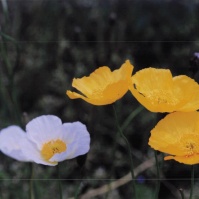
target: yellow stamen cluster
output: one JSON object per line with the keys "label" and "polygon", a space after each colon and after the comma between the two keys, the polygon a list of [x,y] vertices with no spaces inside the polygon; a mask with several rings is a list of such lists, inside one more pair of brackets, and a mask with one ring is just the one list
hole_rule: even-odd
{"label": "yellow stamen cluster", "polygon": [[66,151],[67,148],[66,143],[59,139],[55,140],[52,140],[44,144],[41,151],[41,154],[44,159],[48,161],[50,159],[56,154],[58,153],[62,153],[62,152]]}
{"label": "yellow stamen cluster", "polygon": [[154,90],[148,93],[144,94],[144,96],[150,100],[152,104],[167,104],[174,105],[178,103],[178,101],[179,100],[175,99],[175,95],[174,97],[171,92],[169,92],[161,90]]}

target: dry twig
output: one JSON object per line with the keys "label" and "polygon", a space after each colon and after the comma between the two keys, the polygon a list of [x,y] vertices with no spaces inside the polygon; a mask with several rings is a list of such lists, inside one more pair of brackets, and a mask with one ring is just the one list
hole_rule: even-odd
{"label": "dry twig", "polygon": [[[105,193],[118,188],[119,187],[127,183],[132,180],[131,173],[129,172],[128,174],[119,179],[115,181],[104,185],[98,188],[90,190],[84,194],[78,197],[80,199],[86,199],[93,198],[93,197],[105,194]],[[155,163],[155,158],[150,158],[152,159],[147,160],[141,164],[137,167],[136,167],[134,171],[135,175],[136,176],[154,165]],[[69,199],[74,199],[73,197]]]}

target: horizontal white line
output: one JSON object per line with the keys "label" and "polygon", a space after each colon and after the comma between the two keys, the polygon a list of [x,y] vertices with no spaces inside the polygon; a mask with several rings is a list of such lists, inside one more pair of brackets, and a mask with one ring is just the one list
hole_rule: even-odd
{"label": "horizontal white line", "polygon": [[[41,178],[35,179],[30,179],[26,178],[20,179],[15,178],[13,179],[0,179],[0,181],[4,181],[13,180],[13,181],[17,180],[26,181],[32,180],[33,181],[51,181],[55,180],[60,181],[84,181],[82,180],[87,181],[97,181],[95,180],[100,181],[125,181],[129,179],[39,179]],[[190,178],[178,178],[162,179],[151,178],[149,179],[144,179],[138,180],[140,179],[134,179],[134,181],[158,181],[156,180],[165,181],[169,181],[180,180],[189,181],[192,179]],[[199,180],[199,178],[194,178],[194,180]],[[132,182],[132,179],[131,180]]]}

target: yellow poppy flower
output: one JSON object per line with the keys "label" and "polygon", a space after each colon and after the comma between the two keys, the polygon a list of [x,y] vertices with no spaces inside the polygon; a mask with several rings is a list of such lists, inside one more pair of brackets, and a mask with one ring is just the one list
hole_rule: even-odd
{"label": "yellow poppy flower", "polygon": [[199,85],[192,79],[187,76],[183,75],[172,77],[170,70],[166,69],[147,68],[137,72],[136,74],[132,76],[132,83],[129,88],[135,98],[144,106],[152,112],[165,112],[182,111],[187,112],[194,111],[199,109]]}
{"label": "yellow poppy flower", "polygon": [[187,112],[189,113],[182,112],[178,112],[172,113],[168,115],[158,123],[155,127],[151,132],[151,136],[149,139],[149,145],[156,150],[166,153],[171,155],[165,157],[164,159],[167,160],[173,159],[181,163],[188,164],[190,165],[199,163],[199,112],[195,111],[196,112]]}
{"label": "yellow poppy flower", "polygon": [[69,98],[74,99],[80,98],[91,104],[96,105],[105,105],[110,104],[114,102],[124,96],[124,94],[128,91],[129,85],[131,82],[131,77],[133,69],[133,67],[128,59],[121,67],[121,68],[113,71],[113,72],[106,66],[101,67],[97,69],[92,73],[91,73],[89,77],[75,78],[73,79],[72,86],[81,92],[83,94],[81,94],[67,90],[66,94],[67,94]]}

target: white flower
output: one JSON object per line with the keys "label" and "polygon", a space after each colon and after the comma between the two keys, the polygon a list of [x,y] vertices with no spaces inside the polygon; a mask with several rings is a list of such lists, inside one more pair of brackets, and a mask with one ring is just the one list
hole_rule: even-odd
{"label": "white flower", "polygon": [[[1,134],[0,132],[0,150],[7,155],[18,160],[25,161],[32,161],[41,164],[54,166],[58,164],[58,162],[74,158],[80,155],[86,154],[89,150],[90,146],[90,136],[86,128],[86,126],[79,122],[67,123],[62,124],[61,120],[57,117],[52,115],[47,115],[38,117],[29,122],[26,126],[26,133],[22,133],[22,130],[16,126],[12,126],[2,130]],[[8,140],[13,140],[13,142],[17,143],[18,148],[16,147],[13,145],[5,144],[5,147],[2,143],[6,143],[10,141]],[[11,138],[15,133],[14,128],[20,129],[21,133],[15,137]],[[16,152],[16,148],[19,150]],[[22,159],[18,158],[22,156]]]}

